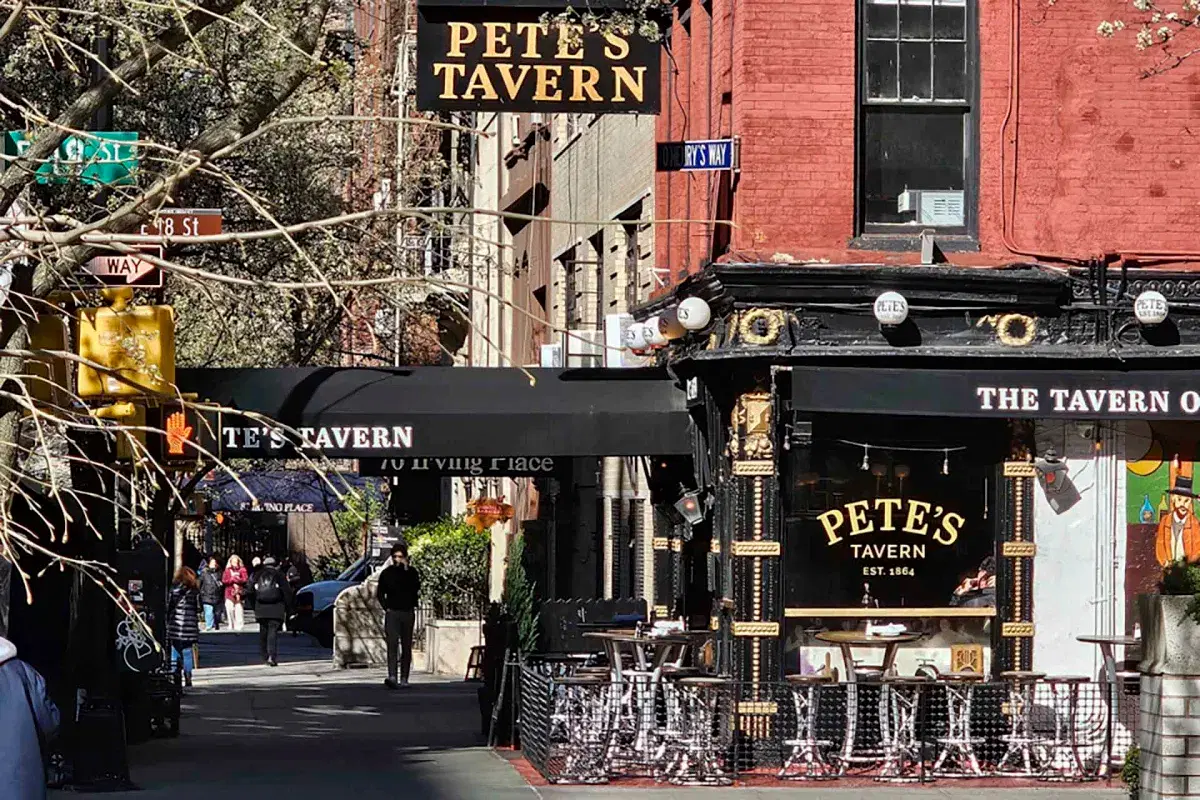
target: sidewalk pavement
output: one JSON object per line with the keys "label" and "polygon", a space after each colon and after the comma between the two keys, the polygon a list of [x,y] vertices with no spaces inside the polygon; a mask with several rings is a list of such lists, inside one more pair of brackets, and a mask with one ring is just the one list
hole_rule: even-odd
{"label": "sidewalk pavement", "polygon": [[[1099,787],[1000,790],[948,783],[919,788],[884,786],[841,788],[825,785],[775,789],[744,788],[732,789],[529,786],[505,759],[483,746],[474,684],[455,678],[436,678],[414,671],[412,687],[392,692],[382,687],[382,670],[334,670],[329,653],[305,637],[280,636],[281,666],[272,669],[259,663],[257,631],[239,633],[203,634],[195,687],[185,696],[180,738],[154,741],[130,748],[131,776],[142,791],[107,795],[126,800],[204,800],[247,797],[295,800],[366,800],[404,798],[416,800],[565,800],[569,798],[610,797],[616,800],[674,800],[685,797],[712,800],[749,800],[756,798],[815,800],[942,800],[949,797],[965,800],[1086,800],[1124,797],[1124,791]],[[67,793],[51,792],[52,799],[67,800]]]}

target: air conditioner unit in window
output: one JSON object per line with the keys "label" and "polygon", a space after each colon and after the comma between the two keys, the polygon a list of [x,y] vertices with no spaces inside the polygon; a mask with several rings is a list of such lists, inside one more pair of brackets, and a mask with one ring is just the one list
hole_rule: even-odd
{"label": "air conditioner unit in window", "polygon": [[544,368],[561,368],[564,366],[563,361],[563,346],[560,344],[551,344],[547,345],[541,345],[540,352],[540,366]]}
{"label": "air conditioner unit in window", "polygon": [[924,225],[941,226],[964,226],[964,192],[960,190],[915,190],[907,189],[899,195],[897,206],[898,212],[912,212],[916,214],[913,221]]}
{"label": "air conditioner unit in window", "polygon": [[603,367],[604,363],[604,332],[596,330],[569,330],[564,335],[563,348],[565,356],[565,367],[570,368]]}

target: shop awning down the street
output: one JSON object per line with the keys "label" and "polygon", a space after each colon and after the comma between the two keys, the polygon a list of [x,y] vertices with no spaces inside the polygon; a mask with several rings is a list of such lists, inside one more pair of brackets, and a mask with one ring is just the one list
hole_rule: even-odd
{"label": "shop awning down the street", "polygon": [[684,392],[662,371],[623,369],[541,369],[421,367],[390,369],[331,368],[223,369],[184,369],[176,376],[180,390],[223,407],[260,415],[296,432],[237,413],[222,414],[220,436],[222,457],[287,457],[298,440],[329,457],[613,456],[689,454],[691,446]]}
{"label": "shop awning down the street", "polygon": [[356,475],[346,475],[334,472],[324,476],[307,470],[244,471],[236,478],[224,472],[200,481],[196,488],[208,496],[210,510],[232,512],[260,511],[276,513],[322,513],[345,510],[343,495],[353,490],[363,490],[369,482]]}

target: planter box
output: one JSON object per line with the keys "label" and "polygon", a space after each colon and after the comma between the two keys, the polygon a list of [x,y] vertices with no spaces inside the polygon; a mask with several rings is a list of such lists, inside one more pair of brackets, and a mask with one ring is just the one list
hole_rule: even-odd
{"label": "planter box", "polygon": [[436,619],[428,621],[426,631],[426,670],[431,673],[442,675],[464,676],[472,647],[480,645],[482,641],[481,630],[482,620],[446,620]]}
{"label": "planter box", "polygon": [[1143,674],[1156,675],[1200,675],[1200,626],[1186,615],[1186,610],[1193,598],[1188,595],[1167,595],[1149,594],[1138,596],[1137,601],[1142,633],[1143,660],[1140,665],[1140,670]]}

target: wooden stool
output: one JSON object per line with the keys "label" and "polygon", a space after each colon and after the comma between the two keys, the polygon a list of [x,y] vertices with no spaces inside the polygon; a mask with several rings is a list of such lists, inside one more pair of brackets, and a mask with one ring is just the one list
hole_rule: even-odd
{"label": "wooden stool", "polygon": [[477,681],[483,678],[482,671],[485,653],[485,646],[478,645],[471,648],[464,678],[464,681]]}

